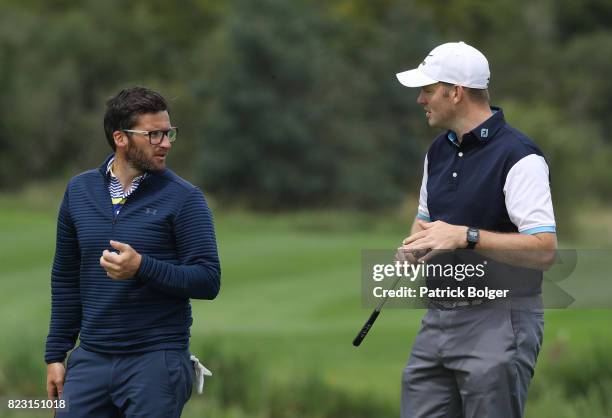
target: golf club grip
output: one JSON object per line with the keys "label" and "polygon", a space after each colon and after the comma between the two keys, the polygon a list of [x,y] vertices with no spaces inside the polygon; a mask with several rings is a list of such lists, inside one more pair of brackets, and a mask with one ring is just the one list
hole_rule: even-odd
{"label": "golf club grip", "polygon": [[368,333],[370,329],[373,325],[380,313],[380,310],[374,310],[369,318],[353,341],[353,345],[356,347],[360,345],[363,340]]}

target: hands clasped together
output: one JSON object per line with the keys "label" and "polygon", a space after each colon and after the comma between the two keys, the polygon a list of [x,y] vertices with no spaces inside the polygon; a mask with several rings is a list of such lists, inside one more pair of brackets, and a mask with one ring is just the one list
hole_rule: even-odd
{"label": "hands clasped together", "polygon": [[396,257],[400,261],[407,261],[412,263],[419,262],[426,262],[437,254],[446,251],[451,251],[460,248],[464,248],[467,244],[466,237],[468,228],[465,226],[452,225],[442,221],[428,222],[417,220],[417,224],[422,230],[415,233],[404,239],[402,244],[398,249]]}

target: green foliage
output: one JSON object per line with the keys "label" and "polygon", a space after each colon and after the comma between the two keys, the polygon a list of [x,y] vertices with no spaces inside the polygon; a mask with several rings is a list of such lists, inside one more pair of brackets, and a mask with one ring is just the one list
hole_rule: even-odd
{"label": "green foliage", "polygon": [[[510,101],[503,103],[505,115],[510,124],[517,127],[535,141],[545,154],[550,171],[552,196],[555,207],[555,213],[559,234],[566,236],[574,234],[575,222],[574,221],[576,202],[584,202],[590,199],[600,199],[604,197],[592,196],[593,189],[605,189],[609,187],[604,184],[606,176],[601,177],[593,176],[593,172],[597,173],[599,165],[604,166],[603,161],[598,161],[598,156],[605,156],[608,151],[604,143],[598,137],[592,127],[582,123],[578,123],[566,120],[556,108],[545,103],[539,102],[524,104]],[[590,139],[588,148],[584,143],[586,137]]]}
{"label": "green foliage", "polygon": [[[296,0],[230,1],[188,0],[177,3],[154,0],[118,1],[6,0],[0,4],[0,147],[0,189],[17,188],[30,181],[64,177],[97,164],[109,150],[102,133],[104,101],[122,87],[138,84],[158,89],[170,99],[172,121],[181,128],[181,136],[173,151],[173,168],[195,180],[221,201],[242,204],[261,209],[288,209],[308,207],[335,207],[364,209],[396,205],[408,193],[415,193],[420,183],[423,155],[435,133],[427,128],[420,108],[414,103],[417,91],[400,87],[394,73],[414,66],[432,47],[444,41],[463,40],[475,45],[488,56],[492,69],[491,90],[493,104],[512,103],[517,108],[510,122],[550,150],[554,178],[563,178],[565,187],[583,198],[611,201],[612,189],[607,166],[612,158],[611,119],[607,116],[612,105],[611,60],[610,1],[600,0],[518,0],[465,0],[438,2],[419,0]],[[555,207],[568,221],[575,205],[557,189]],[[585,157],[589,164],[573,156],[574,151]]]}
{"label": "green foliage", "polygon": [[[393,70],[383,74],[368,74],[368,68],[353,57],[352,40],[347,38],[351,28],[344,21],[327,17],[311,5],[299,1],[290,3],[279,0],[268,0],[261,2],[235,2],[235,11],[216,34],[210,47],[211,55],[203,70],[205,83],[195,88],[206,105],[201,130],[206,132],[202,146],[201,179],[221,199],[243,201],[251,206],[269,208],[292,208],[326,205],[349,207],[373,207],[386,205],[401,198],[408,173],[416,176],[415,164],[421,161],[417,144],[402,137],[391,117],[389,98],[384,99],[381,89],[393,82]],[[362,45],[361,51],[366,57],[373,45]],[[372,83],[370,75],[381,79]]]}
{"label": "green foliage", "polygon": [[[102,2],[90,1],[79,3],[32,1],[28,4],[13,5],[4,3],[0,6],[0,54],[3,64],[0,70],[0,81],[3,93],[0,99],[2,131],[0,141],[6,151],[0,155],[0,188],[18,187],[29,179],[61,174],[66,170],[74,173],[76,165],[82,169],[99,163],[103,155],[110,152],[103,135],[102,119],[105,100],[125,85],[145,84],[158,89],[165,78],[175,79],[182,59],[191,49],[187,41],[209,30],[211,26],[199,26],[204,22],[213,25],[218,7],[202,2],[200,7],[170,11],[170,3],[141,1],[127,3],[114,0]],[[184,37],[168,36],[179,23],[168,16],[192,25],[189,31],[178,31]],[[164,92],[171,98],[175,89],[169,83]],[[67,155],[80,157],[77,161]],[[187,9],[191,18],[186,20]]]}
{"label": "green foliage", "polygon": [[[211,403],[220,411],[241,411],[241,416],[276,418],[300,418],[304,417],[323,418],[333,418],[341,416],[349,416],[353,418],[368,418],[374,416],[383,418],[395,416],[395,408],[382,402],[378,397],[368,394],[351,392],[325,381],[318,372],[300,373],[279,379],[273,379],[271,374],[266,372],[261,359],[243,348],[239,351],[223,343],[220,347],[210,342],[198,347],[192,347],[192,351],[206,355],[206,363],[214,370],[214,375],[206,381],[205,392],[205,403]],[[195,395],[191,402],[198,403],[199,399]],[[223,412],[218,415],[226,416]],[[198,407],[189,405],[194,409]]]}
{"label": "green foliage", "polygon": [[592,132],[593,136],[584,138],[581,142],[586,142],[590,148],[598,141],[591,138],[603,138],[608,144],[612,146],[612,139],[609,134],[612,130],[612,118],[610,118],[610,112],[612,108],[612,84],[606,75],[612,73],[612,31],[601,31],[597,32],[591,32],[569,40],[560,63],[564,68],[573,69],[562,76],[559,92],[559,103],[563,104],[562,108],[570,116],[573,123],[580,124],[585,122],[596,121],[594,126],[597,131]]}
{"label": "green foliage", "polygon": [[537,417],[577,418],[586,416],[591,417],[607,417],[612,416],[612,403],[608,397],[612,391],[612,359],[605,341],[597,341],[589,342],[586,349],[580,350],[572,348],[558,340],[544,346],[547,356],[536,374],[535,379],[530,390],[530,397],[526,415]]}
{"label": "green foliage", "polygon": [[559,0],[554,2],[556,19],[560,28],[562,28],[561,35],[563,39],[568,40],[574,36],[605,30],[609,31],[612,18],[612,3],[606,0],[592,0],[588,1],[580,0]]}

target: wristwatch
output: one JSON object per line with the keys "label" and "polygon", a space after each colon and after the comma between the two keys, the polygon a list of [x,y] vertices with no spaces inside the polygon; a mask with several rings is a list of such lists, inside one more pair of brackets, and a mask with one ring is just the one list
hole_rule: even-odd
{"label": "wristwatch", "polygon": [[471,227],[469,227],[467,231],[467,240],[468,244],[466,248],[470,249],[474,249],[476,245],[479,241],[480,237],[479,229]]}

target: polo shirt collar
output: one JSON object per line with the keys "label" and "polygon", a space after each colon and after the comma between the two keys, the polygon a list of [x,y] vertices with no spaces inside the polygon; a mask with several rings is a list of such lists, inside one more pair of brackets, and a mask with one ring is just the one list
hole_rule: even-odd
{"label": "polo shirt collar", "polygon": [[481,124],[465,134],[464,135],[461,143],[459,143],[456,133],[449,130],[446,135],[449,142],[458,147],[464,144],[466,145],[469,143],[474,142],[484,144],[494,137],[505,123],[503,111],[501,108],[492,106],[491,109],[493,113],[490,117]]}

